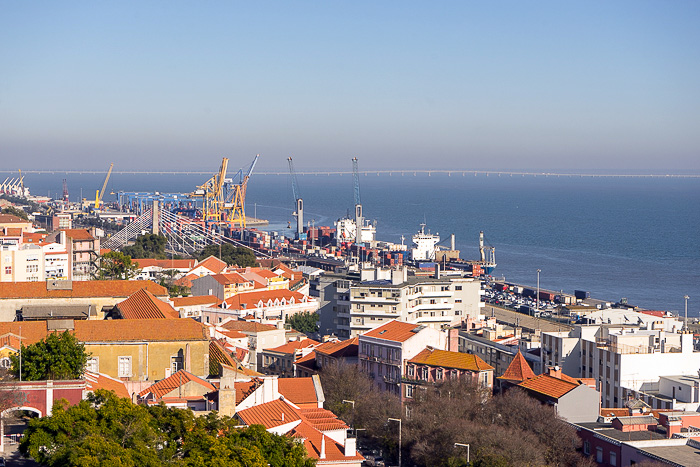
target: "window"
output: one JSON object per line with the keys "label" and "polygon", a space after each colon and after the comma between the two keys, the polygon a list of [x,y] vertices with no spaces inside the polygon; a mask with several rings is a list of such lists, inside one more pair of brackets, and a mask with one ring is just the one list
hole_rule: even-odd
{"label": "window", "polygon": [[616,452],[610,452],[610,465],[613,466],[617,466],[617,457]]}
{"label": "window", "polygon": [[11,367],[11,361],[9,357],[2,357],[4,358],[0,359],[0,368],[2,368],[7,369]]}
{"label": "window", "polygon": [[10,266],[6,266],[5,269],[5,274],[11,274],[12,272],[12,267]]}
{"label": "window", "polygon": [[414,377],[415,373],[415,367],[412,365],[408,365],[407,372],[409,377]]}
{"label": "window", "polygon": [[423,367],[422,372],[422,379],[427,381],[428,379],[429,372],[427,367]]}
{"label": "window", "polygon": [[94,373],[98,373],[99,371],[99,357],[91,357],[87,359],[87,360],[85,368],[86,370]]}
{"label": "window", "polygon": [[132,373],[132,360],[130,356],[119,356],[118,359],[118,371],[119,377],[131,377]]}
{"label": "window", "polygon": [[583,444],[583,451],[585,455],[590,455],[590,442],[586,440]]}
{"label": "window", "polygon": [[413,385],[406,385],[406,397],[408,398],[412,398],[413,396]]}
{"label": "window", "polygon": [[460,285],[456,286],[455,285],[455,290],[458,291],[462,290],[462,286]]}
{"label": "window", "polygon": [[437,372],[436,379],[438,380],[442,380],[443,378],[443,369],[439,368],[438,370],[437,368]]}
{"label": "window", "polygon": [[601,463],[603,462],[603,448],[601,447],[597,447],[596,450],[596,462]]}
{"label": "window", "polygon": [[173,374],[183,368],[183,358],[179,356],[172,356],[171,359],[171,369]]}

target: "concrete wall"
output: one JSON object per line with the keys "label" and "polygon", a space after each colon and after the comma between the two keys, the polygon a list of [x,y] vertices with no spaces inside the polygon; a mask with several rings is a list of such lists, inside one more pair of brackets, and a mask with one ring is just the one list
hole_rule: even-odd
{"label": "concrete wall", "polygon": [[207,275],[192,281],[191,292],[193,296],[202,296],[211,295],[215,296],[221,300],[224,300],[224,286],[209,275]]}
{"label": "concrete wall", "polygon": [[558,415],[568,421],[573,423],[594,422],[598,419],[600,407],[600,393],[597,391],[585,385],[581,385],[574,389],[559,399],[556,408]]}

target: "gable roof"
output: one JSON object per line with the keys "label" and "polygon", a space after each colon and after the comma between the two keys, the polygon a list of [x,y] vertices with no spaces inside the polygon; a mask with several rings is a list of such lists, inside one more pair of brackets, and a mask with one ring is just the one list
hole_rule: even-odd
{"label": "gable roof", "polygon": [[210,276],[218,282],[223,285],[232,284],[249,284],[253,282],[245,278],[239,274],[235,272],[231,273],[226,273],[214,274]]}
{"label": "gable roof", "polygon": [[227,263],[219,259],[214,256],[209,256],[209,257],[198,263],[193,269],[201,267],[205,268],[214,273],[220,273],[227,267]]}
{"label": "gable roof", "polygon": [[235,393],[236,399],[236,407],[242,402],[249,396],[258,388],[263,385],[262,379],[258,378],[254,378],[249,381],[238,382],[234,382]]}
{"label": "gable roof", "polygon": [[44,299],[67,298],[89,298],[106,297],[113,298],[128,297],[142,289],[146,289],[154,295],[168,297],[168,292],[166,288],[151,281],[104,280],[106,281],[61,281],[66,288],[55,289],[51,288],[53,281],[41,282],[0,282],[0,299]]}
{"label": "gable roof", "polygon": [[400,342],[404,342],[414,336],[415,336],[417,332],[426,327],[425,326],[403,322],[397,320],[393,320],[386,323],[363,334],[365,336]]}
{"label": "gable roof", "polygon": [[358,357],[359,344],[358,346],[359,338],[355,337],[344,341],[328,341],[317,346],[314,350],[318,353],[337,358],[350,357]]}
{"label": "gable roof", "polygon": [[247,425],[262,425],[267,429],[272,428],[289,423],[302,420],[299,410],[293,407],[287,402],[278,399],[273,401],[251,407],[237,412],[237,416]]}
{"label": "gable roof", "polygon": [[[293,438],[298,438],[303,439],[303,444],[309,457],[318,461],[319,465],[326,462],[346,462],[350,461],[355,465],[365,459],[356,452],[351,456],[345,456],[344,447],[340,444],[314,427],[306,421],[303,421],[287,434]],[[320,455],[323,448],[325,455],[322,460]]]}
{"label": "gable roof", "polygon": [[232,320],[225,323],[220,326],[228,330],[233,330],[240,331],[244,333],[260,332],[269,331],[274,331],[279,329],[272,325],[246,321],[240,321]]}
{"label": "gable roof", "polygon": [[167,378],[166,378],[157,382],[140,392],[139,396],[143,397],[150,393],[154,395],[156,399],[160,399],[170,392],[184,385],[189,382],[194,382],[211,391],[216,389],[211,383],[184,370],[179,370]]}
{"label": "gable roof", "polygon": [[10,214],[6,214],[2,213],[4,214],[0,214],[0,224],[11,223],[29,223],[29,221],[25,221],[25,220],[17,216]]}
{"label": "gable roof", "polygon": [[291,354],[300,349],[308,348],[312,348],[318,345],[319,343],[312,339],[306,339],[300,340],[287,342],[287,343],[277,347],[273,348],[265,349],[265,352],[269,352],[269,351],[282,353],[287,354]]}
{"label": "gable roof", "polygon": [[104,374],[86,371],[84,376],[86,381],[86,387],[88,391],[93,392],[99,389],[105,389],[114,392],[118,397],[125,398],[131,398],[131,397],[124,383],[121,381]]}
{"label": "gable roof", "polygon": [[502,376],[497,378],[500,379],[515,383],[519,383],[536,376],[520,351],[518,351],[515,357]]}
{"label": "gable roof", "polygon": [[179,318],[179,314],[172,306],[156,297],[151,293],[145,289],[141,289],[125,300],[116,305],[123,319],[174,319]]}
{"label": "gable roof", "polygon": [[543,374],[538,376],[528,379],[518,384],[518,386],[535,393],[558,399],[579,386],[579,384],[574,383],[550,376],[546,374]]}
{"label": "gable roof", "polygon": [[209,356],[210,374],[213,375],[218,373],[218,364],[223,364],[229,366],[236,367],[237,363],[229,353],[224,348],[220,343],[215,340],[211,340],[209,344]]}
{"label": "gable roof", "polygon": [[457,369],[477,372],[494,370],[494,367],[490,366],[477,355],[458,352],[454,352],[435,349],[427,347],[408,362],[410,363],[426,365],[452,369]]}
{"label": "gable roof", "polygon": [[284,304],[289,304],[292,299],[297,303],[309,302],[314,301],[314,299],[298,292],[285,289],[278,289],[274,290],[263,290],[239,293],[225,300],[226,304],[232,309],[236,310],[243,309],[255,309],[262,301],[262,308],[266,307],[271,300],[272,306],[276,306],[275,302],[279,300],[278,305],[284,300]]}

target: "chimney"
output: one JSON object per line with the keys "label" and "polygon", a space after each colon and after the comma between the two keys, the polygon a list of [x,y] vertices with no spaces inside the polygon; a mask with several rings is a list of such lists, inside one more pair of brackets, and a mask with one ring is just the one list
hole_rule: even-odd
{"label": "chimney", "polygon": [[326,457],[325,444],[325,440],[326,436],[322,434],[322,438],[321,447],[319,458],[321,459],[325,459]]}
{"label": "chimney", "polygon": [[553,367],[548,367],[548,375],[555,378],[560,379],[562,378],[562,373],[561,369],[558,365]]}
{"label": "chimney", "polygon": [[356,438],[354,437],[349,437],[345,439],[344,453],[345,457],[351,457],[355,456],[357,452],[356,445]]}
{"label": "chimney", "polygon": [[459,328],[450,328],[448,331],[448,346],[447,351],[458,352],[459,342]]}

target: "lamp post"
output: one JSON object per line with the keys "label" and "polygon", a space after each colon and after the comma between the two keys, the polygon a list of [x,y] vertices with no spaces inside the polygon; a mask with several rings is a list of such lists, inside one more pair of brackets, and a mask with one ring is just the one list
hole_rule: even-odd
{"label": "lamp post", "polygon": [[540,281],[540,274],[541,270],[539,269],[537,269],[537,286],[536,305],[536,311],[539,311],[539,299]]}
{"label": "lamp post", "polygon": [[467,464],[471,463],[470,462],[470,445],[468,444],[458,443],[454,443],[454,446],[457,447],[466,447],[467,451]]}
{"label": "lamp post", "polygon": [[685,304],[685,316],[684,329],[687,333],[688,328],[687,323],[688,325],[688,316],[687,318],[688,310],[688,301],[690,297],[687,295],[684,296]]}
{"label": "lamp post", "polygon": [[354,427],[354,419],[355,401],[353,400],[342,400],[342,403],[347,404],[351,404],[352,406],[352,422],[351,424],[353,431],[356,431]]}
{"label": "lamp post", "polygon": [[392,418],[388,418],[388,421],[395,421],[399,423],[399,435],[398,456],[398,467],[401,467],[402,465],[401,439],[402,423],[401,419]]}

